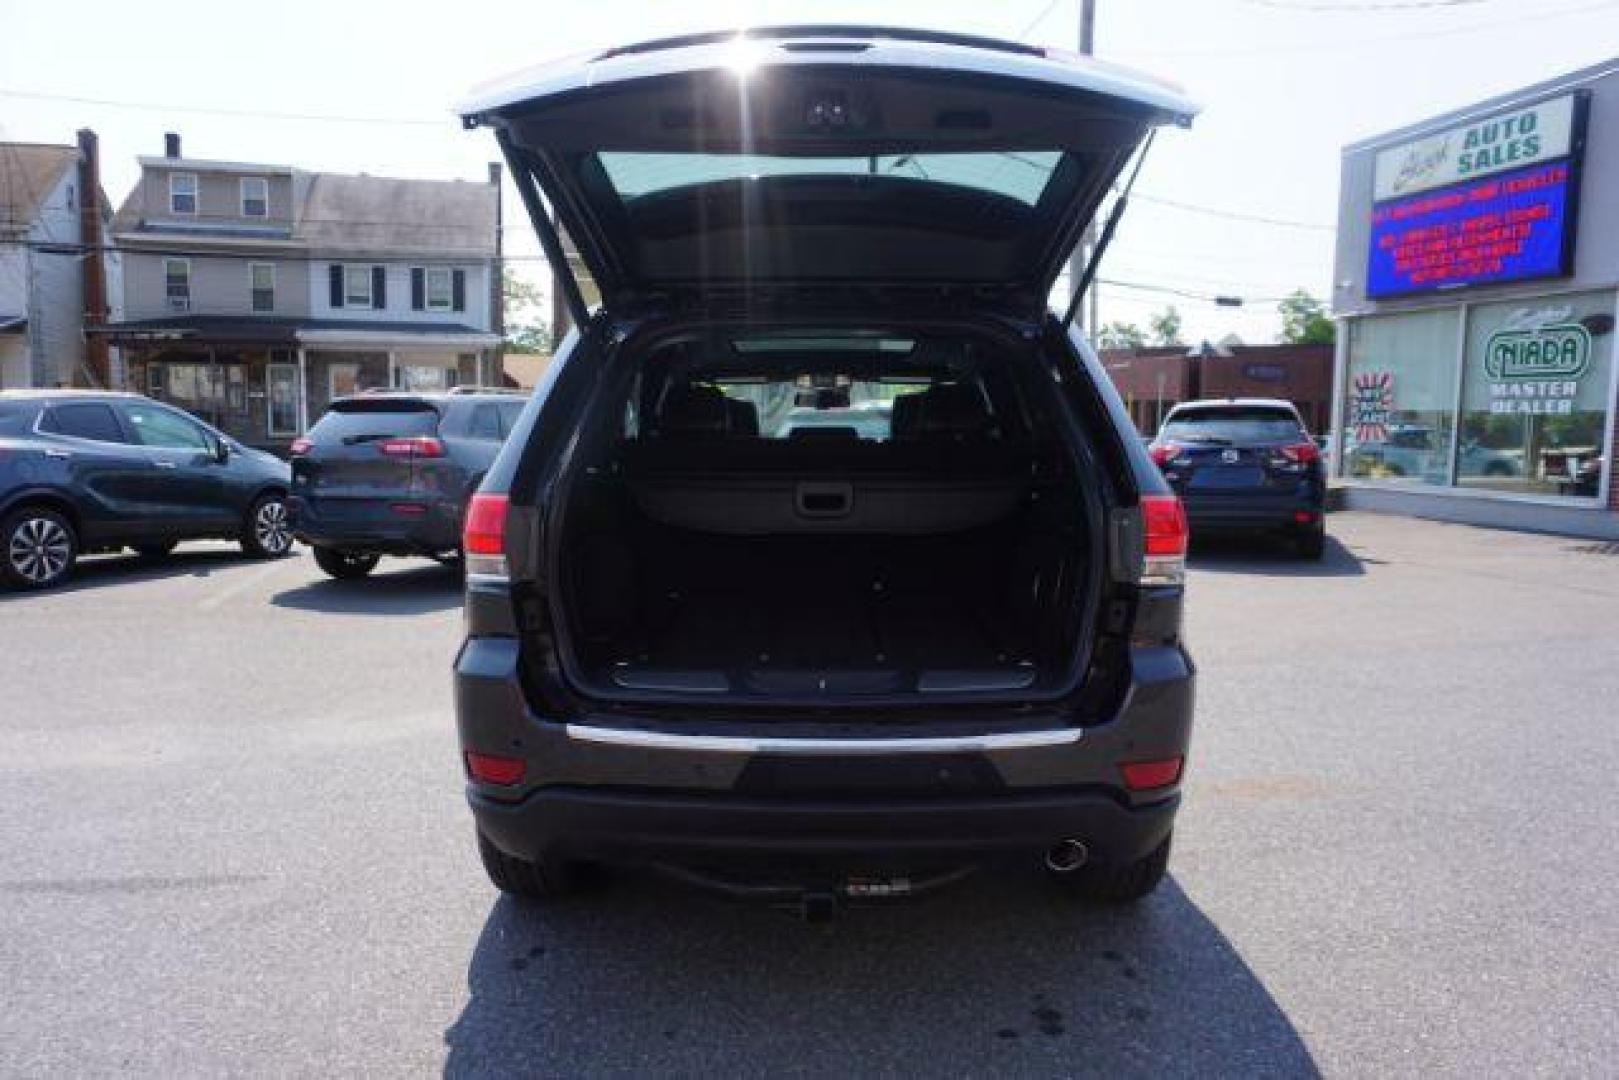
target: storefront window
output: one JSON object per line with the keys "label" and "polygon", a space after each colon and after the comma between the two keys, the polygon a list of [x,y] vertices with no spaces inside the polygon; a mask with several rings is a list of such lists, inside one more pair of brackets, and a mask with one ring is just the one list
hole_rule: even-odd
{"label": "storefront window", "polygon": [[1457,483],[1462,486],[1497,491],[1585,497],[1596,496],[1606,433],[1613,353],[1614,299],[1611,291],[1474,305],[1469,312],[1463,386],[1461,439],[1458,446]]}
{"label": "storefront window", "polygon": [[1343,442],[1344,475],[1361,479],[1408,483],[1447,484],[1457,378],[1456,364],[1461,321],[1459,309],[1358,318],[1350,323],[1349,356]]}

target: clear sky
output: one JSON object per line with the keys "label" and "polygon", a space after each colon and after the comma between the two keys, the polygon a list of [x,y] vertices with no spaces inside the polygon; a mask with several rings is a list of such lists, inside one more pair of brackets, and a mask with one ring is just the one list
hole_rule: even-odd
{"label": "clear sky", "polygon": [[[70,142],[79,126],[101,134],[106,188],[119,202],[137,176],[136,155],[161,153],[163,132],[180,131],[188,156],[292,164],[306,169],[478,180],[496,154],[488,132],[462,132],[450,110],[470,87],[492,77],[572,52],[692,30],[766,23],[843,21],[926,26],[1074,48],[1079,0],[650,2],[643,0],[396,2],[84,2],[0,0],[0,140]],[[1271,340],[1278,325],[1272,300],[1299,286],[1327,296],[1340,148],[1345,142],[1619,55],[1619,0],[1098,0],[1096,54],[1180,81],[1205,107],[1194,127],[1161,135],[1102,276],[1197,294],[1235,294],[1253,300],[1241,310],[1217,308],[1203,300],[1104,286],[1101,318],[1139,322],[1168,301],[1177,304],[1192,340],[1235,332],[1248,341]],[[508,250],[523,256],[538,251],[525,222],[508,226]],[[221,115],[195,109],[361,118],[361,122]],[[1171,206],[1171,202],[1211,208],[1234,218]]]}

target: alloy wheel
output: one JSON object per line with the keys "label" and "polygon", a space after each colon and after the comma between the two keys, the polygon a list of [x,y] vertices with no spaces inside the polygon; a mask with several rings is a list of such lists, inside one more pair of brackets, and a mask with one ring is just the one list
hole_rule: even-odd
{"label": "alloy wheel", "polygon": [[289,549],[292,541],[285,503],[278,500],[267,500],[259,507],[253,523],[254,535],[260,547],[270,555],[281,555]]}
{"label": "alloy wheel", "polygon": [[35,585],[45,584],[64,574],[71,560],[72,541],[67,531],[59,522],[48,517],[29,517],[20,521],[11,533],[8,546],[8,557],[12,568],[21,577]]}

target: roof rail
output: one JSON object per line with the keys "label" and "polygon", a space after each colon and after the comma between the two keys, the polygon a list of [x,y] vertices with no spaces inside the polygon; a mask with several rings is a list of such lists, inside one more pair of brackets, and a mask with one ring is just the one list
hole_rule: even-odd
{"label": "roof rail", "polygon": [[448,393],[454,395],[497,394],[527,396],[527,392],[520,388],[496,386],[458,385],[449,389]]}

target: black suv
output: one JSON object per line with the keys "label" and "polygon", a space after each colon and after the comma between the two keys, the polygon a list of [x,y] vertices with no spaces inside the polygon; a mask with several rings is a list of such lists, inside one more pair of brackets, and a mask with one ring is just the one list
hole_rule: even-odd
{"label": "black suv", "polygon": [[1311,439],[1294,405],[1281,399],[1243,398],[1185,402],[1171,409],[1148,451],[1183,502],[1193,533],[1267,533],[1291,538],[1300,557],[1317,561],[1324,554],[1326,477],[1319,446]]}
{"label": "black suv", "polygon": [[505,391],[465,388],[447,393],[373,393],[337,400],[312,428],[292,445],[292,495],[288,502],[294,536],[312,547],[318,566],[335,578],[354,578],[369,574],[383,555],[425,556],[447,561],[458,557],[463,511],[523,407],[523,399]]}
{"label": "black suv", "polygon": [[459,730],[480,852],[494,884],[522,897],[564,889],[582,863],[649,865],[731,893],[827,909],[843,900],[915,894],[999,858],[1039,865],[1087,898],[1137,900],[1164,875],[1192,718],[1193,670],[1180,638],[1186,522],[1092,351],[1044,302],[1069,249],[1150,129],[1192,114],[1177,91],[1138,77],[1000,42],[839,26],[693,38],[615,50],[572,68],[549,67],[469,107],[467,121],[494,127],[553,265],[566,266],[542,190],[603,294],[591,314],[568,276],[559,281],[578,322],[468,509],[466,637],[455,666]]}
{"label": "black suv", "polygon": [[17,588],[41,588],[59,583],[69,572],[78,554],[131,548],[148,559],[162,557],[181,540],[219,538],[239,540],[247,554],[262,557],[284,556],[291,547],[284,502],[289,480],[287,464],[269,453],[245,447],[183,411],[138,395],[90,391],[0,391],[0,581]]}

